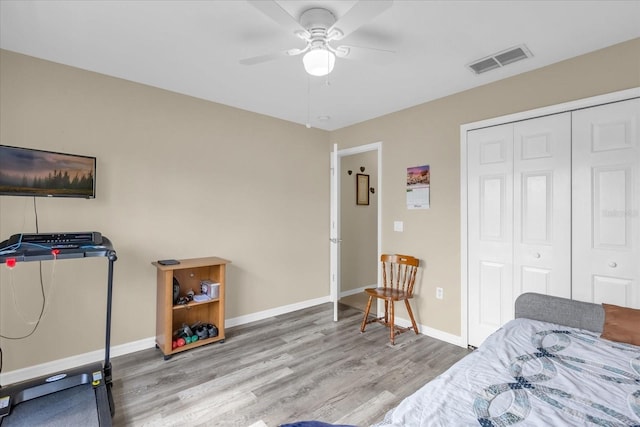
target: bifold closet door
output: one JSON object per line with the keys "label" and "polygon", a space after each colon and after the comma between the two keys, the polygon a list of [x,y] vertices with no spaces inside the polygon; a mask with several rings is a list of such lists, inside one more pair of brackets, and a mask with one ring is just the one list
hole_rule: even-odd
{"label": "bifold closet door", "polygon": [[478,346],[490,334],[514,317],[514,300],[522,292],[535,292],[566,297],[570,297],[571,273],[570,255],[571,181],[570,169],[571,129],[570,113],[549,116],[472,131],[467,134],[468,196],[468,337],[469,345]]}
{"label": "bifold closet door", "polygon": [[571,236],[570,232],[571,216],[571,116],[569,112],[514,123],[514,299],[523,292],[534,292],[567,298],[571,298]]}
{"label": "bifold closet door", "polygon": [[507,320],[512,318],[513,284],[513,124],[508,124],[468,132],[467,138],[467,153],[468,175],[467,189],[468,201],[468,340],[470,345],[479,346],[487,336],[496,330]]}
{"label": "bifold closet door", "polygon": [[607,303],[640,308],[640,98],[585,109],[573,112],[573,299],[598,303]]}

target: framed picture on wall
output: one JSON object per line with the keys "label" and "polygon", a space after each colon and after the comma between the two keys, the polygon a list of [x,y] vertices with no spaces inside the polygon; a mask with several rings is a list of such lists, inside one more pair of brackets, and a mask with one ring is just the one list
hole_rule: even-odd
{"label": "framed picture on wall", "polygon": [[408,209],[430,209],[430,166],[428,165],[421,166],[411,167],[407,168],[407,186],[406,190],[407,204]]}
{"label": "framed picture on wall", "polygon": [[356,205],[369,205],[369,175],[365,174],[357,174],[356,179],[357,177],[356,184]]}

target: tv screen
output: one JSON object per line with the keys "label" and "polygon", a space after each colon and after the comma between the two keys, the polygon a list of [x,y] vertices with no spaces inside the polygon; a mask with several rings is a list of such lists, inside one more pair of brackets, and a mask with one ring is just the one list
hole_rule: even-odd
{"label": "tv screen", "polygon": [[95,157],[0,145],[0,195],[29,196],[95,198],[95,183],[96,161]]}

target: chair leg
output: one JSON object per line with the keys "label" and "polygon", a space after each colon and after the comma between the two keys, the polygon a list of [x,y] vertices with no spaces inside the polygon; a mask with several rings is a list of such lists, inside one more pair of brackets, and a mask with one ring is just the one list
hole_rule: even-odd
{"label": "chair leg", "polygon": [[390,330],[390,340],[392,345],[395,345],[395,339],[394,308],[394,302],[392,301],[388,301],[390,314],[390,320],[389,324]]}
{"label": "chair leg", "polygon": [[411,309],[409,302],[409,300],[405,300],[405,306],[406,304],[407,311],[410,317],[410,319],[412,323],[413,328],[416,334],[419,334],[418,328]]}
{"label": "chair leg", "polygon": [[388,300],[384,300],[384,320],[385,324],[388,324],[389,322],[389,314],[388,316],[389,310],[388,311],[389,306],[389,302]]}
{"label": "chair leg", "polygon": [[368,302],[366,308],[360,330],[362,331],[360,332],[364,332],[366,327],[368,315],[369,315],[370,310],[373,298],[372,296],[369,296]]}

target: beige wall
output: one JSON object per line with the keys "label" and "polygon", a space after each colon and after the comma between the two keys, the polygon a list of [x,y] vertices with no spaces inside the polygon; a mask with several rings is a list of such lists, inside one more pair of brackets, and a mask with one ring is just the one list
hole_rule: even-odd
{"label": "beige wall", "polygon": [[[208,102],[4,51],[0,52],[0,143],[98,156],[96,200],[36,199],[40,231],[99,230],[112,239],[118,252],[114,293],[113,345],[123,344],[155,335],[155,271],[149,262],[162,258],[184,258],[214,255],[232,259],[228,280],[227,319],[328,295],[329,142],[336,142],[343,148],[383,141],[382,251],[410,253],[424,260],[426,268],[416,287],[415,313],[420,323],[452,335],[460,334],[459,125],[469,122],[619,90],[640,86],[640,40],[635,40],[330,133]],[[38,330],[26,340],[0,340],[4,355],[4,372],[103,348],[106,260],[43,262],[43,280],[49,304]],[[0,333],[10,336],[26,335],[34,326],[41,302],[37,263],[28,263],[9,271],[0,267]],[[0,238],[34,230],[33,199],[0,196]],[[431,210],[410,212],[405,207],[406,166],[431,165]],[[405,232],[393,233],[393,220],[404,220]],[[444,301],[435,300],[435,286],[445,288]]]}
{"label": "beige wall", "polygon": [[[326,132],[173,93],[4,51],[0,54],[0,143],[5,144],[97,156],[97,199],[91,200],[36,198],[40,231],[97,230],[112,239],[119,258],[115,265],[112,344],[117,345],[150,337],[155,334],[155,269],[150,263],[156,259],[219,256],[233,261],[228,271],[227,318],[232,318],[328,295],[329,152]],[[43,263],[45,293],[49,306],[36,332],[27,339],[16,341],[0,340],[4,356],[3,372],[104,348],[106,259],[70,260]],[[38,263],[24,263],[10,271],[0,267],[0,332],[6,336],[21,336],[32,330],[41,304]],[[35,232],[33,198],[0,196],[0,235],[3,240],[16,232]]]}
{"label": "beige wall", "polygon": [[[416,284],[416,298],[413,303],[416,320],[423,325],[458,336],[460,329],[460,125],[489,118],[640,86],[640,38],[533,71],[427,103],[331,133],[331,140],[343,148],[383,141],[382,175],[382,251],[406,253],[419,257],[426,267],[422,278]],[[405,206],[405,185],[406,167],[429,163],[431,167],[431,210],[407,210]],[[404,233],[393,232],[393,220],[404,220]],[[444,300],[435,299],[435,287],[444,287]]]}
{"label": "beige wall", "polygon": [[[341,157],[340,168],[341,199],[340,204],[340,237],[342,241],[340,245],[340,284],[341,292],[352,290],[368,286],[376,285],[378,264],[377,260],[378,242],[377,235],[378,219],[378,201],[377,192],[373,194],[369,193],[369,205],[356,205],[356,175],[362,173],[369,175],[371,187],[377,187],[378,176],[377,171],[378,151],[369,151],[367,152]],[[364,173],[360,171],[360,167],[365,167]],[[352,174],[347,174],[350,169]]]}

